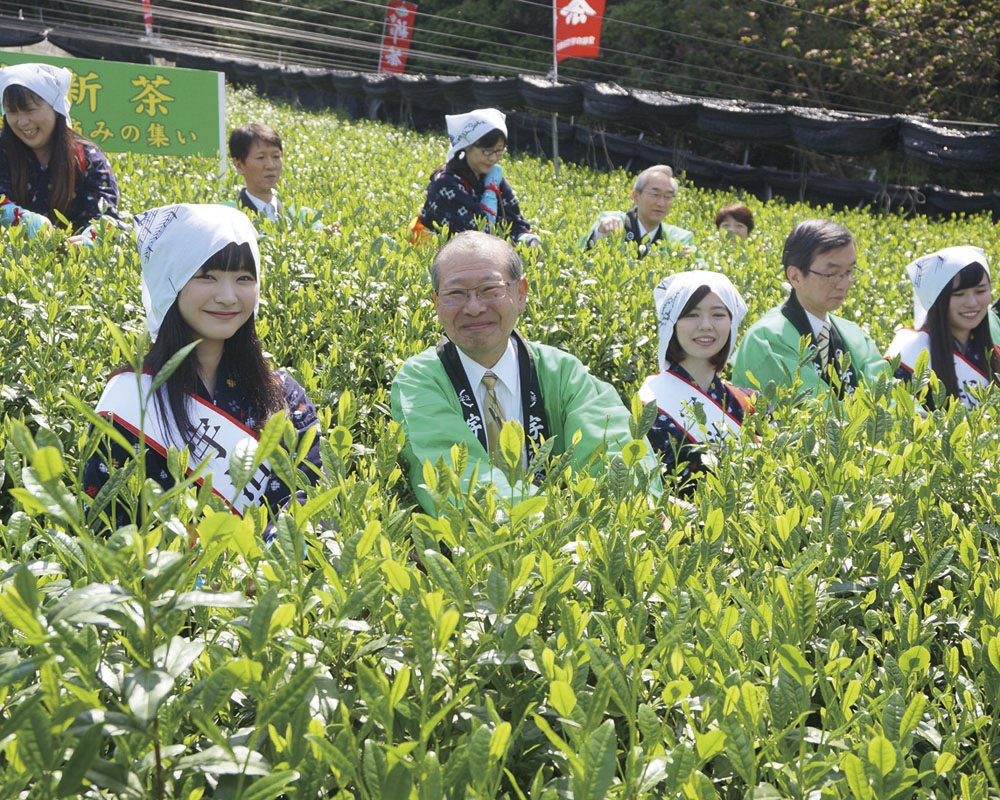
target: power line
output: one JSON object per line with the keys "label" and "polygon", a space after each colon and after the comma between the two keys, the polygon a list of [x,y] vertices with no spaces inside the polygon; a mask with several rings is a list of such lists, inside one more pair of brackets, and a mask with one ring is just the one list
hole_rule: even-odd
{"label": "power line", "polygon": [[[273,59],[275,52],[317,66],[374,67],[366,59],[379,51],[381,31],[369,31],[332,23],[344,21],[379,27],[382,21],[323,9],[309,9],[267,0],[254,0],[255,9],[280,9],[280,15],[258,10],[229,10],[194,0],[177,0],[172,6],[155,9],[158,28],[179,38],[218,49],[223,42],[231,51]],[[786,81],[768,80],[769,88],[748,87],[728,80],[729,70],[653,56],[645,57],[641,66],[624,64],[634,53],[605,46],[602,50],[602,62],[571,65],[571,79],[610,80],[607,67],[626,67],[639,85],[662,89],[663,74],[677,67],[698,72],[694,75],[684,75],[682,81],[710,95],[725,89],[740,97],[754,96],[773,101],[773,88],[802,92],[806,87]],[[483,47],[483,39],[425,26],[417,26],[410,47],[411,62],[420,66],[475,70],[483,63],[462,53]],[[752,54],[763,59],[780,59],[782,63],[807,65],[811,69],[874,81],[881,77],[868,72],[775,53],[752,47],[607,17],[605,26],[650,32],[734,52]],[[501,74],[548,73],[549,51],[505,41],[505,62],[491,65],[492,70]],[[123,6],[135,10],[137,26],[141,7],[138,2],[123,3],[110,0],[68,0],[91,13],[95,7],[121,14]],[[843,110],[861,110],[853,96],[831,91],[824,104]],[[511,30],[479,22],[465,22],[467,28],[510,35]],[[340,0],[340,5],[364,7],[383,12],[385,5],[367,0]],[[417,17],[430,24],[455,24],[456,20],[417,11]],[[191,23],[215,29],[214,39],[192,36]],[[869,97],[864,108],[881,108],[890,113],[897,109],[890,103]],[[551,36],[528,32],[517,32],[519,39],[549,43]],[[941,92],[956,98],[983,100],[977,96],[945,87]],[[552,7],[532,0],[508,0],[540,9]],[[90,20],[93,14],[65,12],[73,20]],[[256,48],[240,39],[239,33],[254,37]],[[845,24],[859,24],[820,14],[815,15]]]}

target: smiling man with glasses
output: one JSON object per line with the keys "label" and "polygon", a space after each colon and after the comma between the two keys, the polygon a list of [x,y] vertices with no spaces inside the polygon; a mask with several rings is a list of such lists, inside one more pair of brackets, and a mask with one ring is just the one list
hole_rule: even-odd
{"label": "smiling man with glasses", "polygon": [[[829,368],[833,367],[843,389],[851,392],[864,380],[872,383],[887,366],[874,342],[859,326],[832,314],[846,299],[853,282],[861,272],[856,263],[856,244],[853,236],[846,227],[830,220],[810,219],[799,223],[787,238],[783,249],[782,262],[791,291],[785,303],[767,313],[746,332],[734,358],[733,381],[754,386],[751,376],[763,387],[772,380],[781,385],[792,386],[800,377],[804,388],[815,391],[828,386],[831,379]],[[801,369],[799,363],[800,339],[808,338],[812,359]],[[844,357],[849,354],[849,367]]]}
{"label": "smiling man with glasses", "polygon": [[[476,471],[480,482],[494,484],[502,497],[531,493],[531,487],[512,488],[497,466],[500,429],[505,421],[519,421],[525,432],[525,453],[531,453],[545,440],[554,439],[554,455],[564,453],[578,432],[572,463],[582,470],[593,452],[606,443],[606,456],[589,470],[596,475],[630,442],[629,415],[613,386],[594,378],[576,357],[552,347],[524,340],[514,328],[527,303],[528,287],[519,254],[508,242],[482,232],[458,233],[437,252],[430,271],[435,307],[445,335],[438,344],[407,360],[392,382],[392,417],[403,426],[406,439],[403,455],[408,465],[410,483],[420,503],[430,513],[436,513],[431,495],[422,487],[424,463],[443,457],[449,463],[451,446],[463,443],[468,447],[468,461],[462,477],[464,492]],[[649,449],[642,463],[647,473],[655,476],[658,464]],[[660,484],[656,477],[651,480],[657,492]]]}
{"label": "smiling man with glasses", "polygon": [[679,188],[669,165],[656,165],[645,170],[636,178],[631,196],[634,204],[632,209],[627,212],[613,211],[602,211],[591,228],[578,245],[583,249],[589,249],[603,238],[635,244],[640,258],[645,257],[652,247],[666,243],[681,252],[686,259],[694,256],[693,235],[690,231],[664,222]]}

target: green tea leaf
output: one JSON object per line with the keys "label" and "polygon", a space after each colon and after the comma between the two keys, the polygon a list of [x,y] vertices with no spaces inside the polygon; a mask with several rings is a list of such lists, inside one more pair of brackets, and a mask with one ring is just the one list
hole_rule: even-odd
{"label": "green tea leaf", "polygon": [[892,692],[887,699],[882,718],[883,730],[886,736],[892,741],[899,741],[901,734],[901,725],[905,710],[901,693],[898,689]]}
{"label": "green tea leaf", "polygon": [[897,762],[895,750],[889,740],[884,737],[877,736],[869,742],[866,750],[867,760],[876,771],[879,776],[886,777],[893,769]]}
{"label": "green tea leaf", "polygon": [[262,777],[252,782],[240,795],[240,800],[274,800],[284,794],[282,790],[296,782],[300,777],[299,773],[293,770],[282,770]]}
{"label": "green tea leaf", "polygon": [[577,702],[575,694],[570,684],[562,680],[553,680],[549,686],[549,699],[550,703],[562,717],[568,718],[575,707]]}
{"label": "green tea leaf", "polygon": [[814,671],[797,648],[791,645],[781,645],[776,651],[777,658],[782,667],[802,686],[810,685],[814,677]]}
{"label": "green tea leaf", "polygon": [[604,800],[615,776],[617,766],[616,755],[616,741],[614,723],[609,719],[596,729],[588,739],[584,761],[586,778],[583,796],[584,800]]}
{"label": "green tea leaf", "polygon": [[156,717],[160,706],[170,694],[174,685],[174,678],[164,670],[136,667],[124,677],[124,694],[129,709],[138,726],[148,727]]}
{"label": "green tea leaf", "polygon": [[99,754],[102,743],[102,729],[100,725],[93,725],[82,736],[78,738],[73,749],[73,754],[63,768],[62,776],[55,790],[57,797],[68,797],[78,793],[84,777]]}
{"label": "green tea leaf", "polygon": [[702,733],[695,732],[695,739],[700,763],[703,765],[720,753],[725,749],[727,743],[726,734],[721,730],[717,729],[713,729]]}
{"label": "green tea leaf", "polygon": [[871,800],[873,794],[861,760],[852,753],[847,753],[840,764],[844,773],[852,795],[859,800]]}

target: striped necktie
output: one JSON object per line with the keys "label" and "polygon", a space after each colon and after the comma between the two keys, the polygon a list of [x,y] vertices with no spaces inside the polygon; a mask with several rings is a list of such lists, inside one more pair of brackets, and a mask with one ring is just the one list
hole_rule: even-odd
{"label": "striped necktie", "polygon": [[495,462],[498,451],[500,433],[506,417],[495,392],[495,386],[498,379],[497,375],[491,371],[487,371],[481,379],[486,388],[485,406],[484,411],[489,455]]}
{"label": "striped necktie", "polygon": [[831,325],[830,320],[825,320],[816,339],[816,355],[820,366],[824,371],[830,360],[830,347]]}

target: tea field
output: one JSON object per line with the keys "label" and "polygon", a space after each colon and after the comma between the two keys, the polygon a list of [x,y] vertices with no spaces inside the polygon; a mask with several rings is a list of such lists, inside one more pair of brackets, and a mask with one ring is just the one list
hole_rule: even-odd
{"label": "tea field", "polygon": [[[586,800],[609,798],[981,799],[1000,796],[1000,451],[998,395],[970,413],[958,406],[922,417],[907,389],[887,382],[843,402],[809,403],[792,390],[773,395],[773,418],[724,454],[683,505],[630,489],[630,465],[619,461],[597,480],[550,466],[548,492],[518,504],[482,491],[433,518],[419,512],[397,466],[402,434],[389,417],[389,385],[400,364],[440,336],[426,278],[432,252],[408,247],[405,227],[421,205],[429,172],[444,159],[445,139],[390,126],[298,111],[238,91],[230,94],[230,124],[267,120],[286,138],[282,199],[340,222],[339,236],[276,223],[263,241],[262,336],[273,363],[293,373],[320,409],[328,481],[280,517],[275,545],[260,547],[261,516],[232,517],[188,480],[166,493],[124,467],[110,485],[139,498],[136,523],[105,537],[95,519],[106,493],[85,513],[79,466],[96,445],[91,410],[111,370],[135,358],[144,346],[138,257],[127,236],[81,251],[0,231],[0,323],[2,396],[0,531],[0,798],[292,798]],[[629,177],[565,164],[555,180],[550,163],[514,154],[503,165],[525,212],[543,233],[544,262],[527,265],[531,290],[522,330],[530,338],[561,346],[617,387],[642,428],[634,393],[657,358],[651,286],[684,263],[668,254],[640,261],[608,247],[586,255],[574,248],[599,209],[628,207]],[[831,214],[856,233],[862,269],[843,314],[864,324],[883,349],[913,313],[905,263],[941,246],[971,242],[1000,257],[1000,232],[986,217],[936,222],[750,201],[758,226],[746,246],[717,240],[712,218],[731,195],[682,188],[669,220],[693,231],[706,266],[726,272],[745,293],[751,322],[783,297],[779,253],[787,232],[803,217]],[[169,202],[233,199],[235,175],[219,179],[215,162],[112,155],[127,213]],[[274,419],[257,453],[288,475],[298,455],[280,450],[286,422]],[[457,478],[443,461],[425,477],[443,495]]]}

